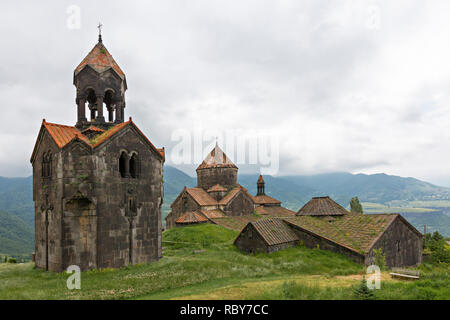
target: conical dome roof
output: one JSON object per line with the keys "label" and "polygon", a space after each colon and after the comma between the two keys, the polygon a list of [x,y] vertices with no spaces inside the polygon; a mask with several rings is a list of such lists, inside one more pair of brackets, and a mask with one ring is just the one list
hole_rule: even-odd
{"label": "conical dome roof", "polygon": [[208,155],[198,167],[197,170],[201,169],[212,168],[222,168],[226,167],[233,168],[237,168],[235,164],[231,161],[223,151],[218,145],[216,142],[216,145]]}
{"label": "conical dome roof", "polygon": [[125,75],[124,73],[115,61],[102,42],[99,41],[89,53],[81,62],[76,68],[74,72],[74,76],[75,76],[88,65],[98,72],[101,73],[111,68],[117,73],[122,80],[125,80]]}

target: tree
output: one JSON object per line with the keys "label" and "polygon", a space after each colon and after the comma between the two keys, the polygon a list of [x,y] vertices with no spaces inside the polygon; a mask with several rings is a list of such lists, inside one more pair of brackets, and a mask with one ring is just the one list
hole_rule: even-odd
{"label": "tree", "polygon": [[358,198],[359,197],[355,197],[351,199],[350,204],[351,211],[352,213],[363,214],[363,208]]}
{"label": "tree", "polygon": [[371,300],[375,299],[375,296],[372,290],[368,288],[366,278],[365,280],[365,276],[363,276],[363,278],[359,286],[356,287],[353,291],[355,298],[363,300]]}

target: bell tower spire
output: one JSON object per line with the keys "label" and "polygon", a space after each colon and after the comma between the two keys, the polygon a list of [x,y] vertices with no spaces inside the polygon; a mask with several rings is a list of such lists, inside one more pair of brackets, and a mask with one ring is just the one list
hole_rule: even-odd
{"label": "bell tower spire", "polygon": [[[125,116],[124,112],[125,104],[125,92],[127,88],[126,78],[124,73],[103,44],[102,37],[102,22],[97,25],[98,31],[98,42],[89,53],[76,68],[74,72],[74,79],[73,83],[77,90],[76,102],[78,111],[76,126],[81,129],[89,126],[93,124],[101,128],[107,129],[115,124],[124,122]],[[86,104],[89,110],[90,120],[86,116]],[[104,114],[104,108],[106,108],[106,112]]]}

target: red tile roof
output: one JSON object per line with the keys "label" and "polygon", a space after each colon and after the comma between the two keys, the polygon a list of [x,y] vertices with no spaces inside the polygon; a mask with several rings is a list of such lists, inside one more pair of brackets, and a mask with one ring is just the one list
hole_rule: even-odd
{"label": "red tile roof", "polygon": [[221,218],[225,216],[224,212],[218,209],[215,209],[211,210],[200,210],[201,213],[209,219]]}
{"label": "red tile roof", "polygon": [[92,138],[91,143],[94,148],[98,146],[104,142],[108,139],[113,135],[132,122],[131,121],[130,119],[129,121],[118,124],[112,127],[105,131],[101,134],[97,136],[93,139]]}
{"label": "red tile roof", "polygon": [[214,148],[197,168],[196,170],[204,169],[209,168],[222,168],[226,167],[233,168],[237,168],[234,163],[230,160],[218,145],[216,144],[215,148]]}
{"label": "red tile roof", "polygon": [[186,188],[186,192],[201,206],[210,206],[217,205],[217,201],[208,194],[205,190],[201,188],[196,187],[194,188]]}
{"label": "red tile roof", "polygon": [[89,132],[89,131],[96,132],[102,132],[106,131],[95,126],[91,126],[87,128],[83,130],[82,129],[82,133]]}
{"label": "red tile roof", "polygon": [[324,216],[345,215],[350,213],[348,211],[333,200],[327,196],[325,197],[314,197],[300,209],[297,213],[298,216],[302,215],[317,216]]}
{"label": "red tile roof", "polygon": [[208,219],[198,213],[194,211],[188,211],[190,212],[186,212],[175,221],[175,223],[182,224],[200,223],[209,221],[208,220]]}
{"label": "red tile roof", "polygon": [[51,123],[46,122],[44,118],[42,124],[58,146],[60,148],[62,148],[74,139],[77,138],[89,144],[89,139],[85,136],[76,128],[72,126],[69,126]]}
{"label": "red tile roof", "polygon": [[125,79],[125,75],[124,73],[115,61],[111,55],[103,44],[99,42],[94,47],[75,69],[75,76],[87,65],[91,66],[95,70],[100,73],[105,71],[111,67],[122,79]]}
{"label": "red tile roof", "polygon": [[[62,148],[76,138],[84,142],[89,146],[93,148],[97,147],[114,135],[116,133],[128,125],[133,125],[137,130],[145,139],[156,152],[158,154],[164,159],[164,148],[157,149],[139,129],[132,121],[130,117],[130,120],[116,125],[105,131],[99,128],[92,126],[82,131],[85,132],[88,130],[102,132],[94,138],[90,140],[74,126],[70,126],[51,123],[47,122],[43,118],[42,126],[48,132],[59,148]],[[33,161],[35,151],[34,149],[31,161]],[[36,149],[37,144],[35,146]]]}
{"label": "red tile roof", "polygon": [[253,196],[253,197],[255,204],[263,205],[266,204],[281,204],[281,201],[278,200],[267,195],[256,195],[258,196]]}

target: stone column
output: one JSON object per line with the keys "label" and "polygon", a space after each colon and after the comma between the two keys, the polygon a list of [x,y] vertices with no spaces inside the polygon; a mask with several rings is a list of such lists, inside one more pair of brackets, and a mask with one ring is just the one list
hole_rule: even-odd
{"label": "stone column", "polygon": [[124,113],[123,115],[124,106],[124,102],[120,101],[121,102],[117,102],[116,105],[115,109],[116,111],[116,118],[115,122],[118,123],[122,123],[124,119]]}
{"label": "stone column", "polygon": [[103,115],[103,95],[97,95],[97,103],[96,101],[97,108],[97,114],[96,121],[99,122],[105,122],[105,119]]}
{"label": "stone column", "polygon": [[78,111],[77,124],[81,124],[87,122],[85,110],[86,98],[84,97],[80,97],[77,99]]}

